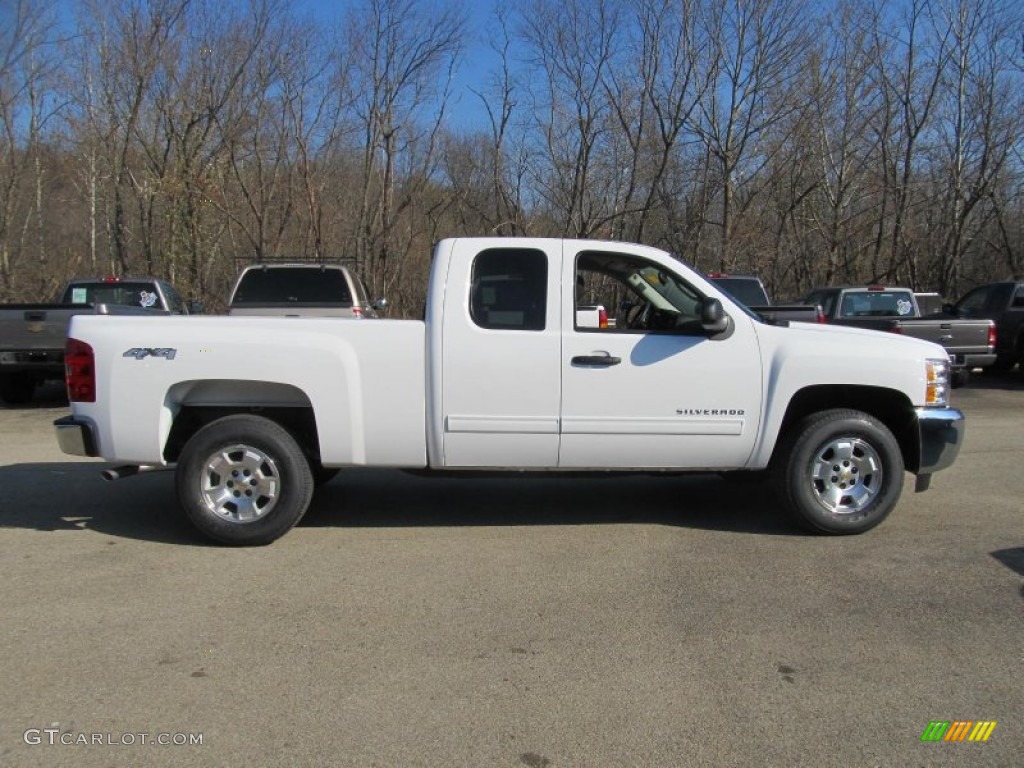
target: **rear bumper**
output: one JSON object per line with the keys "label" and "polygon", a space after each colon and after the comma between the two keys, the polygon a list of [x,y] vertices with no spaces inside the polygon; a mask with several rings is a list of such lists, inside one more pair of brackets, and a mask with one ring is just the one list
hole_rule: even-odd
{"label": "rear bumper", "polygon": [[98,457],[97,443],[95,436],[95,428],[92,423],[72,416],[68,416],[54,421],[54,427],[58,445],[64,453],[71,455],[94,457]]}
{"label": "rear bumper", "polygon": [[956,460],[962,444],[965,431],[964,415],[958,410],[950,408],[918,408],[916,412],[919,436],[920,453],[917,471],[919,490],[924,490],[931,474],[948,467]]}
{"label": "rear bumper", "polygon": [[0,372],[17,373],[26,372],[39,374],[45,376],[59,377],[64,375],[64,349],[42,349],[40,350],[5,350],[0,353]]}
{"label": "rear bumper", "polygon": [[984,354],[967,354],[951,355],[951,362],[954,367],[977,368],[989,367],[996,362],[996,353],[986,353]]}

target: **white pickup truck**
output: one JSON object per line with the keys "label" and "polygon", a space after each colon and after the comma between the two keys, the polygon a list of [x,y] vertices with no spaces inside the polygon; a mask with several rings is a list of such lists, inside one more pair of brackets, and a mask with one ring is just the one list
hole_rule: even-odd
{"label": "white pickup truck", "polygon": [[[949,359],[940,345],[858,329],[801,324],[782,326],[763,324],[706,279],[665,252],[635,244],[531,238],[446,239],[435,246],[425,321],[319,318],[74,316],[65,356],[72,415],[54,423],[62,450],[128,465],[105,470],[108,479],[150,468],[176,467],[176,488],[182,508],[202,532],[228,544],[267,544],[284,534],[304,516],[316,484],[344,467],[370,466],[437,470],[500,469],[700,471],[769,470],[782,505],[811,530],[832,534],[860,533],[880,523],[897,504],[907,470],[917,475],[917,490],[956,459],[963,438],[963,415],[948,406]],[[579,323],[576,307],[596,303],[620,314],[605,324]]]}

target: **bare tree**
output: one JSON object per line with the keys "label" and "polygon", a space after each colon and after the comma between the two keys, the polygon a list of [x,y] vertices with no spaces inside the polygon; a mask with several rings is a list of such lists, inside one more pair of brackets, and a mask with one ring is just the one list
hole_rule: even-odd
{"label": "bare tree", "polygon": [[[46,250],[43,240],[43,184],[44,170],[40,155],[44,127],[54,112],[53,98],[54,20],[52,8],[21,0],[0,3],[0,141],[0,293],[9,298],[15,290],[14,269],[25,246],[25,239],[31,222],[35,221],[36,247],[36,269],[32,271],[44,281]],[[24,183],[30,170],[34,174],[30,202],[23,201]],[[20,211],[24,222],[19,235],[16,222]]]}
{"label": "bare tree", "polygon": [[[523,189],[527,163],[525,150],[515,145],[513,118],[525,89],[513,73],[512,51],[514,43],[508,10],[504,6],[495,8],[496,31],[491,36],[491,46],[498,56],[499,64],[488,91],[475,93],[486,113],[489,133],[479,141],[461,142],[463,152],[458,152],[452,144],[446,158],[449,163],[449,178],[453,180],[461,204],[468,207],[482,218],[486,232],[499,235],[521,234],[525,231]],[[456,155],[464,157],[463,173],[456,170],[453,163]],[[474,145],[478,145],[477,159],[472,158]],[[480,179],[471,178],[479,171]]]}
{"label": "bare tree", "polygon": [[612,66],[622,41],[619,32],[625,21],[617,0],[535,0],[522,8],[522,37],[529,51],[530,64],[536,76],[532,77],[535,125],[545,162],[534,167],[535,187],[564,236],[591,237],[616,216],[615,201],[619,196],[621,160],[611,155],[614,149],[609,132],[615,119],[605,91]]}
{"label": "bare tree", "polygon": [[[827,22],[827,35],[812,49],[813,55],[808,58],[806,71],[810,92],[806,108],[800,115],[800,122],[809,127],[806,145],[797,145],[793,149],[816,162],[815,187],[803,208],[809,231],[815,238],[805,246],[793,285],[796,290],[805,290],[818,285],[857,280],[860,259],[871,236],[864,210],[872,208],[875,192],[872,173],[878,154],[877,138],[873,143],[870,127],[879,117],[880,99],[871,79],[871,65],[876,59],[873,44],[878,17],[860,0],[838,3]],[[791,213],[796,214],[799,201],[790,195]],[[794,231],[800,225],[793,221]]]}
{"label": "bare tree", "polygon": [[353,8],[350,23],[350,45],[354,56],[351,82],[355,112],[362,125],[362,157],[361,200],[357,214],[356,255],[375,292],[383,293],[400,277],[403,267],[402,258],[412,243],[408,233],[398,242],[399,215],[412,204],[438,159],[436,151],[452,77],[461,52],[464,21],[459,10],[452,4],[427,4],[410,0],[366,0],[365,4]]}
{"label": "bare tree", "polygon": [[720,267],[727,270],[735,256],[732,252],[732,237],[737,204],[737,193],[749,190],[753,180],[769,159],[761,142],[763,135],[799,107],[788,96],[800,72],[800,62],[808,43],[810,8],[801,0],[769,0],[753,3],[742,0],[712,0],[704,5],[700,22],[709,41],[709,55],[702,58],[706,70],[700,74],[710,85],[702,94],[693,127],[717,163],[722,185],[720,231]]}
{"label": "bare tree", "polygon": [[942,234],[938,244],[935,284],[942,293],[952,295],[958,291],[964,258],[995,213],[990,206],[994,185],[1009,158],[1014,139],[1022,132],[1021,109],[1024,104],[1019,93],[1006,76],[1010,47],[1018,44],[1022,17],[1016,6],[988,0],[950,0],[933,6],[933,21],[943,36],[948,29],[950,55],[946,58],[939,107],[936,114],[937,156],[934,161],[941,173],[937,179],[942,211],[936,229]]}
{"label": "bare tree", "polygon": [[124,0],[101,4],[93,0],[86,0],[86,14],[80,19],[80,30],[93,57],[84,64],[94,69],[86,76],[98,86],[101,110],[90,110],[90,118],[97,120],[94,129],[104,147],[106,163],[110,173],[113,199],[111,230],[113,250],[110,272],[123,273],[129,270],[129,236],[126,193],[132,181],[131,162],[140,120],[150,117],[147,100],[151,98],[154,79],[175,37],[180,34],[191,0],[156,0],[144,3],[139,0]]}
{"label": "bare tree", "polygon": [[282,69],[283,97],[289,130],[295,144],[296,170],[301,186],[302,207],[305,212],[304,238],[308,250],[317,260],[329,257],[328,234],[329,219],[325,211],[325,206],[331,198],[340,203],[347,198],[343,188],[328,190],[331,181],[331,158],[338,159],[344,151],[345,140],[356,134],[355,122],[345,119],[351,108],[351,90],[348,83],[350,65],[349,52],[340,41],[332,43],[310,26],[292,31],[289,36],[292,41],[288,65]]}
{"label": "bare tree", "polygon": [[[912,215],[915,197],[913,186],[917,174],[921,139],[931,120],[949,48],[949,30],[942,32],[935,38],[929,38],[928,0],[909,0],[899,26],[892,32],[884,19],[876,30],[876,70],[883,102],[876,129],[881,141],[881,160],[885,186],[879,217],[870,277],[875,280],[885,277],[897,279],[901,268],[905,269],[909,282],[918,283],[918,250],[908,231],[908,219]],[[886,241],[888,231],[889,261],[881,262]]]}

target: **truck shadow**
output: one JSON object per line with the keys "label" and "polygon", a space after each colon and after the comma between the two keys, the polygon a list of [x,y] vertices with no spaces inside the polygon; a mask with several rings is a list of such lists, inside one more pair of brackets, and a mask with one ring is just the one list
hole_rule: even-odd
{"label": "truck shadow", "polygon": [[[649,524],[737,533],[800,536],[805,533],[786,521],[766,486],[728,481],[713,475],[586,475],[550,473],[423,478],[392,470],[346,470],[318,491],[299,528],[334,528]],[[0,507],[0,527],[56,532],[89,530],[112,536],[188,546],[217,546],[198,533],[178,509],[172,472],[153,472],[107,484],[98,473],[108,465],[96,462],[66,462],[0,466],[0,483],[5,490]]]}
{"label": "truck shadow", "polygon": [[1024,577],[1024,547],[1017,547],[994,551],[990,553],[992,557],[1008,568],[1009,568]]}
{"label": "truck shadow", "polygon": [[650,524],[754,534],[803,535],[785,519],[765,484],[725,481],[715,475],[636,475],[544,472],[498,473],[462,473],[456,477],[443,475],[426,477],[390,470],[347,469],[331,482],[318,489],[310,509],[300,525],[308,527],[372,527]]}
{"label": "truck shadow", "polygon": [[152,473],[113,483],[103,482],[99,473],[108,464],[93,462],[63,462],[9,465],[0,467],[0,486],[5,490],[0,505],[0,530],[14,528],[55,532],[94,531],[117,537],[165,543],[205,546],[210,543],[194,529],[177,507],[172,474],[165,472]]}
{"label": "truck shadow", "polygon": [[[1024,577],[1024,547],[1015,547],[994,551],[990,553],[992,557],[1005,566],[1020,575]],[[1024,596],[1024,585],[1021,585],[1020,591],[1023,598]]]}

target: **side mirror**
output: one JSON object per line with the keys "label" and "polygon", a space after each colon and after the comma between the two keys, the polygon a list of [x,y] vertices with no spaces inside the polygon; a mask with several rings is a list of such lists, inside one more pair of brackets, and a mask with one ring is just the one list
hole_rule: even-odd
{"label": "side mirror", "polygon": [[388,306],[388,302],[386,298],[381,297],[376,299],[372,302],[371,307],[376,311],[381,311],[385,310]]}
{"label": "side mirror", "polygon": [[188,314],[202,314],[204,311],[204,304],[198,300],[193,299],[188,301],[187,306]]}
{"label": "side mirror", "polygon": [[700,305],[700,320],[702,328],[710,334],[716,334],[721,333],[727,330],[729,326],[729,317],[725,312],[721,302],[716,298],[705,298]]}

